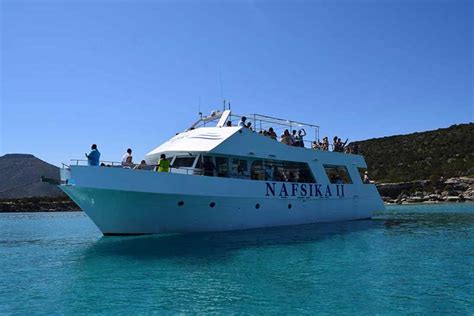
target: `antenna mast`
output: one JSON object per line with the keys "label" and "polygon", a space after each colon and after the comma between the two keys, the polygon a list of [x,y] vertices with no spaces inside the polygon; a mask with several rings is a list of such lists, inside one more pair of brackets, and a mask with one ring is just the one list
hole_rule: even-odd
{"label": "antenna mast", "polygon": [[198,107],[198,114],[200,117],[201,120],[203,116],[203,115],[200,109],[201,103],[201,99],[199,96]]}
{"label": "antenna mast", "polygon": [[221,94],[221,99],[223,100],[224,112],[226,107],[225,105],[225,101],[223,93],[222,79],[222,75],[220,70],[219,75],[219,79]]}

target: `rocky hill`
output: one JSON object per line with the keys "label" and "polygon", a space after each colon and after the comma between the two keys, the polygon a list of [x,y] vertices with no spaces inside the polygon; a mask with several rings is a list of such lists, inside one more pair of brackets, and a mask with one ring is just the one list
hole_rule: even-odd
{"label": "rocky hill", "polygon": [[371,139],[352,143],[358,145],[360,153],[364,155],[369,168],[369,173],[372,179],[378,182],[404,182],[418,180],[428,180],[437,181],[441,178],[474,177],[474,123],[461,124],[435,130],[410,134]]}
{"label": "rocky hill", "polygon": [[62,193],[56,186],[39,181],[42,176],[59,180],[59,168],[43,161],[32,155],[26,154],[7,154],[0,157],[0,199],[13,199],[35,197],[64,197]]}

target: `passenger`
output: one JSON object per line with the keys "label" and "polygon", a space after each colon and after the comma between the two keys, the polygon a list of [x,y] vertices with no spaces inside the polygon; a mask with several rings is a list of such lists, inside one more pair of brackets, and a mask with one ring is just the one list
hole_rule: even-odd
{"label": "passenger", "polygon": [[145,169],[147,165],[145,160],[143,160],[139,163],[141,164],[135,165],[136,166],[132,169],[138,170]]}
{"label": "passenger", "polygon": [[277,135],[274,131],[272,127],[270,127],[268,131],[268,136],[273,139],[275,140],[277,139]]}
{"label": "passenger", "polygon": [[131,166],[133,164],[132,159],[133,161],[132,153],[132,149],[130,148],[129,147],[124,155],[123,154],[122,161],[122,166]]}
{"label": "passenger", "polygon": [[239,163],[237,167],[237,171],[238,175],[243,176],[244,174],[245,168],[243,167],[245,167],[244,163],[240,160],[239,159]]}
{"label": "passenger", "polygon": [[273,177],[273,181],[285,181],[285,179],[283,175],[278,169],[279,168],[274,168]]}
{"label": "passenger", "polygon": [[312,149],[316,149],[318,150],[322,149],[322,144],[317,142],[318,141],[313,141],[312,144]]}
{"label": "passenger", "polygon": [[338,138],[336,135],[333,139],[333,150],[334,152],[338,152],[339,150]]}
{"label": "passenger", "polygon": [[246,126],[245,127],[252,131],[253,131],[253,130],[251,126],[252,123],[251,122],[247,122]]}
{"label": "passenger", "polygon": [[229,119],[226,124],[226,127],[231,127],[232,125],[232,123]]}
{"label": "passenger", "polygon": [[157,171],[160,172],[169,172],[170,168],[170,164],[169,160],[166,159],[166,155],[165,154],[161,154],[159,162],[157,166]]}
{"label": "passenger", "polygon": [[295,130],[293,130],[291,135],[292,145],[293,146],[299,146],[299,144],[297,144],[297,131]]}
{"label": "passenger", "polygon": [[265,168],[265,180],[269,181],[273,181],[274,177],[274,173],[273,168],[271,165],[266,165]]}
{"label": "passenger", "polygon": [[287,128],[281,136],[281,143],[292,146],[293,144],[293,142],[290,134]]}
{"label": "passenger", "polygon": [[287,182],[296,182],[296,178],[294,173],[291,170],[288,174],[287,178]]}
{"label": "passenger", "polygon": [[348,141],[348,137],[344,143],[343,144],[340,138],[339,137],[337,141],[338,147],[338,152],[344,152],[344,149]]}
{"label": "passenger", "polygon": [[296,138],[296,142],[297,142],[296,146],[301,147],[305,147],[304,144],[304,137],[306,136],[306,132],[303,127],[302,129],[299,130],[297,135]]}
{"label": "passenger", "polygon": [[363,179],[363,182],[366,184],[370,184],[371,182],[371,180],[368,174],[368,171],[365,171]]}
{"label": "passenger", "polygon": [[240,122],[239,120],[238,126],[245,127],[246,127],[246,123],[245,123],[247,118],[244,116],[242,116]]}
{"label": "passenger", "polygon": [[328,151],[329,149],[329,144],[328,137],[324,137],[323,140],[322,144],[322,148],[321,149],[325,151]]}
{"label": "passenger", "polygon": [[85,155],[88,160],[88,165],[91,166],[99,166],[100,157],[100,153],[97,148],[97,145],[95,144],[94,143],[91,147],[91,151],[88,155],[87,152]]}

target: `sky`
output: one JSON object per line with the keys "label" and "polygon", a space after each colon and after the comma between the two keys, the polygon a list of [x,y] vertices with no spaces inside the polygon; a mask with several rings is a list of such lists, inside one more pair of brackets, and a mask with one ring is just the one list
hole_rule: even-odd
{"label": "sky", "polygon": [[435,129],[474,121],[474,0],[300,0],[168,1],[136,0],[132,1],[92,0],[48,1],[0,0],[0,155],[8,153],[30,153],[57,166],[74,158],[83,158],[92,143],[98,144],[103,159],[118,161],[129,146],[133,149],[135,161],[195,121],[200,110],[205,114],[222,107],[222,99],[230,100],[233,112],[262,114],[320,125],[320,136],[339,136],[350,141]]}

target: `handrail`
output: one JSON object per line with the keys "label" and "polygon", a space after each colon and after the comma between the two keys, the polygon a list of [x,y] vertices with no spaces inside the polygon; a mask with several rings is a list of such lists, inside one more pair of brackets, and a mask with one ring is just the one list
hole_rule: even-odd
{"label": "handrail", "polygon": [[[122,162],[112,161],[100,160],[99,163],[109,164],[109,165],[113,166],[122,165]],[[86,159],[70,159],[70,161],[75,162],[75,165],[79,165],[81,161],[86,163],[89,161]]]}
{"label": "handrail", "polygon": [[[239,117],[244,116],[258,120],[266,121],[266,122],[279,124],[283,125],[287,125],[292,123],[295,124],[307,126],[314,128],[319,128],[320,126],[318,125],[296,121],[283,119],[264,115],[259,114],[255,113],[256,114],[239,115],[241,114],[232,114],[232,116],[236,116]],[[266,120],[262,120],[262,118],[264,119]]]}
{"label": "handrail", "polygon": [[[170,172],[191,175],[201,174],[203,169],[196,168],[180,167],[176,167],[170,166]],[[133,169],[139,164],[122,165],[122,162],[100,160],[100,163],[104,163],[103,167],[111,167],[129,169]],[[85,159],[69,159],[74,162],[76,166],[80,165],[84,165],[89,161]],[[147,164],[144,169],[137,169],[135,170],[141,170],[154,171],[158,164]],[[70,169],[70,165],[65,165],[67,164],[62,163],[64,169],[64,165],[65,166]],[[173,172],[173,168],[175,170],[179,170],[179,172]],[[82,162],[83,164],[79,164]]]}

